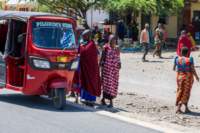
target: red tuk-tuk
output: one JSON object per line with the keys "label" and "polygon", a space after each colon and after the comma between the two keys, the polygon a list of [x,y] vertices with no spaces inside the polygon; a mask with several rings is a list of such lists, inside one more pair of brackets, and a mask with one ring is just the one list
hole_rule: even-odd
{"label": "red tuk-tuk", "polygon": [[63,109],[66,103],[66,92],[71,89],[74,72],[77,69],[79,61],[77,40],[75,36],[76,23],[73,19],[55,15],[54,14],[33,12],[4,11],[0,11],[0,88],[3,89],[4,88],[19,91],[26,95],[47,95],[53,100],[54,106],[58,109]]}

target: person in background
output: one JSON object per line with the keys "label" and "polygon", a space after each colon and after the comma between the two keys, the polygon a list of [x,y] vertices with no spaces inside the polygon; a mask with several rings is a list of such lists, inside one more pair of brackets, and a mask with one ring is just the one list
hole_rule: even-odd
{"label": "person in background", "polygon": [[199,80],[199,78],[197,74],[194,66],[194,62],[193,57],[188,57],[188,54],[189,50],[187,47],[183,47],[181,50],[181,56],[178,56],[175,58],[173,70],[177,70],[177,89],[176,106],[177,108],[176,113],[183,113],[181,110],[182,105],[186,106],[185,107],[185,113],[189,113],[190,111],[188,107],[188,103],[190,96],[191,91],[194,80],[194,76],[198,82]]}
{"label": "person in background", "polygon": [[126,28],[124,23],[123,20],[119,20],[117,24],[117,32],[118,38],[123,41],[124,41],[124,40],[126,33]]}
{"label": "person in background", "polygon": [[191,42],[192,46],[192,50],[196,50],[196,43],[193,37],[189,31],[187,34],[188,35],[189,39]]}
{"label": "person in background", "polygon": [[94,34],[95,35],[99,30],[98,26],[94,26],[94,28],[92,32],[92,34]]}
{"label": "person in background", "polygon": [[134,21],[133,24],[133,34],[132,41],[133,43],[137,41],[138,41],[138,34],[139,32],[138,25],[136,21]]}
{"label": "person in background", "polygon": [[131,40],[131,43],[134,44],[134,42],[138,41],[138,31],[139,31],[137,27],[137,23],[135,21],[131,22],[128,26],[128,36]]}
{"label": "person in background", "polygon": [[155,46],[156,44],[155,49],[153,53],[153,57],[155,57],[155,55],[159,56],[161,59],[161,54],[160,56],[161,52],[160,54],[161,49],[160,51],[161,47],[161,37],[159,29],[156,29],[154,40]]}
{"label": "person in background", "polygon": [[150,41],[149,26],[148,22],[147,24],[146,22],[145,27],[142,31],[140,37],[140,42],[144,48],[144,54],[142,58],[143,63],[144,62],[147,61],[146,58],[147,53],[148,55]]}
{"label": "person in background", "polygon": [[190,57],[192,46],[192,44],[185,30],[184,29],[181,33],[181,36],[179,38],[177,48],[177,55],[180,56],[181,56],[181,50],[183,47],[187,47],[188,49],[188,53],[187,57]]}
{"label": "person in background", "polygon": [[118,89],[119,71],[121,67],[120,56],[120,52],[116,45],[117,45],[117,40],[115,36],[110,34],[109,41],[104,47],[101,59],[101,63],[102,75],[102,81],[103,97],[101,101],[102,103],[102,105],[106,105],[106,103],[105,99],[106,99],[110,100],[110,103],[108,107],[113,107],[113,99],[116,98],[116,97],[118,93]]}
{"label": "person in background", "polygon": [[99,30],[98,26],[94,26],[93,30],[92,31],[92,39],[95,39],[95,36]]}
{"label": "person in background", "polygon": [[163,45],[163,48],[166,49],[167,49],[167,45],[166,44],[168,36],[168,33],[164,25],[162,25],[163,37],[163,43],[162,41]]}
{"label": "person in background", "polygon": [[111,33],[109,28],[104,28],[103,39],[104,44],[108,43],[109,37]]}
{"label": "person in background", "polygon": [[187,32],[190,33],[193,38],[195,37],[195,31],[194,27],[192,23],[190,23],[187,28]]}
{"label": "person in background", "polygon": [[163,24],[159,23],[158,26],[159,27],[155,30],[159,31],[160,41],[161,41],[160,44],[160,48],[158,52],[159,53],[159,57],[162,58],[162,47],[164,46],[165,40],[165,35],[166,35],[165,31],[163,27]]}
{"label": "person in background", "polygon": [[96,96],[100,96],[101,94],[101,90],[100,75],[98,61],[98,57],[97,48],[93,40],[91,40],[91,31],[89,30],[85,30],[82,34],[82,39],[80,47],[80,76],[81,94],[81,99],[86,101],[84,101],[86,105],[93,106],[95,101],[96,101]]}

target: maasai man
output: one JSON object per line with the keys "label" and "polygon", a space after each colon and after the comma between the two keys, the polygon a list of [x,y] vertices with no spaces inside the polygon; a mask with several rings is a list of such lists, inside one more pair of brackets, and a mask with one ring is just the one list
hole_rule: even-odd
{"label": "maasai man", "polygon": [[184,113],[181,110],[182,105],[185,105],[185,113],[191,112],[190,111],[188,107],[188,103],[190,96],[191,91],[194,79],[194,76],[198,82],[199,80],[199,78],[194,67],[194,62],[192,57],[188,57],[188,53],[189,51],[187,47],[183,47],[181,51],[181,56],[176,57],[174,63],[174,70],[177,70],[177,87],[178,85],[177,92],[176,104],[177,108],[176,113]]}
{"label": "maasai man", "polygon": [[180,56],[181,56],[181,50],[183,47],[187,47],[188,49],[188,53],[187,57],[190,57],[191,50],[192,48],[192,44],[185,30],[184,29],[181,33],[181,35],[178,42],[177,49],[177,55]]}
{"label": "maasai man", "polygon": [[103,98],[101,101],[103,105],[106,105],[105,99],[106,99],[110,100],[110,104],[109,107],[113,107],[113,102],[112,100],[117,97],[118,91],[118,85],[119,75],[119,71],[121,67],[120,58],[120,54],[119,50],[116,46],[117,41],[114,35],[110,35],[109,40],[109,41],[104,47],[103,54],[102,52],[101,64],[100,62],[102,69],[102,80],[103,94]]}
{"label": "maasai man", "polygon": [[93,40],[91,40],[91,31],[89,30],[85,30],[82,34],[82,39],[80,47],[80,73],[81,91],[81,99],[84,100],[85,100],[86,105],[93,106],[93,105],[96,100],[96,96],[100,96],[101,94],[100,74],[99,70],[98,61],[98,51],[95,44]]}

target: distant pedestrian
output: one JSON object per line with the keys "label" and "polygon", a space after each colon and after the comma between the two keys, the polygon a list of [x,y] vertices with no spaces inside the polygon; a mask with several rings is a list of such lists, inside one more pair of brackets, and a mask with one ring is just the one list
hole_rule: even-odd
{"label": "distant pedestrian", "polygon": [[155,30],[159,32],[160,40],[160,48],[158,52],[159,53],[159,57],[162,58],[162,49],[165,44],[166,36],[165,38],[166,34],[166,33],[164,29],[163,24],[159,23],[158,26],[159,27]]}
{"label": "distant pedestrian", "polygon": [[156,54],[158,56],[161,58],[161,45],[162,41],[161,38],[162,40],[161,35],[159,29],[156,29],[155,36],[154,37],[155,49],[153,55],[154,58]]}
{"label": "distant pedestrian", "polygon": [[146,60],[146,55],[148,54],[150,41],[149,26],[148,22],[146,25],[145,23],[145,27],[142,31],[140,37],[140,42],[144,48],[144,54],[142,58],[143,63],[144,62],[148,60]]}
{"label": "distant pedestrian", "polygon": [[189,51],[187,47],[183,47],[181,50],[181,56],[177,56],[175,59],[174,64],[174,70],[177,70],[177,91],[176,104],[177,108],[176,113],[183,113],[181,110],[182,105],[186,106],[185,107],[185,113],[189,113],[190,111],[188,107],[188,103],[190,96],[191,91],[194,80],[194,76],[198,82],[199,80],[199,78],[197,74],[194,66],[194,62],[193,57],[189,57],[187,56]]}
{"label": "distant pedestrian", "polygon": [[118,48],[116,47],[117,41],[116,37],[114,35],[110,35],[109,40],[109,42],[104,46],[104,50],[103,51],[101,60],[102,74],[102,81],[103,97],[101,101],[103,105],[106,105],[105,99],[106,99],[110,100],[110,104],[109,107],[113,107],[113,99],[116,98],[116,97],[118,93],[118,85],[119,75],[119,71],[121,67],[120,58],[120,52]]}
{"label": "distant pedestrian", "polygon": [[126,28],[124,23],[123,20],[119,20],[117,24],[117,32],[118,38],[123,41],[124,41],[124,40],[126,33]]}
{"label": "distant pedestrian", "polygon": [[108,43],[109,39],[109,37],[111,33],[109,28],[104,28],[103,39],[104,44]]}
{"label": "distant pedestrian", "polygon": [[196,50],[196,42],[190,32],[187,33],[187,34],[189,38],[190,42],[191,40],[192,47],[192,51]]}
{"label": "distant pedestrian", "polygon": [[134,42],[138,41],[138,34],[139,32],[138,25],[134,20],[133,27],[133,36],[132,41]]}
{"label": "distant pedestrian", "polygon": [[181,36],[179,38],[177,48],[177,55],[180,56],[181,56],[181,50],[183,47],[187,47],[188,49],[188,53],[187,57],[190,57],[190,55],[192,47],[192,43],[185,30],[184,29],[181,33]]}

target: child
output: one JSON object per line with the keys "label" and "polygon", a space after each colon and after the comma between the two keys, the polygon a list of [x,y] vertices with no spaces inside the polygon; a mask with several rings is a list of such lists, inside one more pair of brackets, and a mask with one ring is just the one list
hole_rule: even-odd
{"label": "child", "polygon": [[179,56],[175,58],[174,67],[174,72],[177,68],[177,87],[178,85],[177,92],[176,104],[177,108],[176,113],[183,113],[181,110],[182,105],[185,105],[185,110],[184,112],[187,113],[191,112],[188,107],[188,103],[190,96],[190,94],[194,80],[194,76],[198,82],[199,80],[199,78],[194,67],[194,64],[193,57],[187,57],[189,51],[187,47],[183,47],[181,50],[181,56]]}

